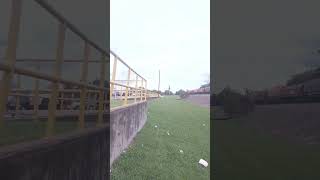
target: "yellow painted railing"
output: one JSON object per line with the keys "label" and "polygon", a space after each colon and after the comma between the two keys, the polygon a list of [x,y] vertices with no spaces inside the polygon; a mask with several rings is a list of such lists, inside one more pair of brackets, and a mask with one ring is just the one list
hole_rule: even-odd
{"label": "yellow painted railing", "polygon": [[[110,77],[110,94],[111,104],[113,100],[114,101],[117,101],[122,100],[122,105],[125,106],[129,104],[128,100],[131,100],[133,104],[134,103],[138,102],[145,101],[149,98],[155,98],[160,96],[157,92],[153,92],[147,89],[147,81],[144,77],[139,74],[131,67],[126,63],[118,56],[113,52],[111,50],[110,55],[110,62],[112,62],[111,72]],[[123,67],[124,71],[123,71],[126,75],[126,77],[117,77],[117,72],[118,74],[120,63]]]}
{"label": "yellow painted railing", "polygon": [[[33,0],[36,2],[49,13],[58,21],[58,31],[56,45],[56,55],[55,59],[51,61],[54,65],[54,73],[50,75],[41,73],[38,72],[16,67],[17,60],[16,57],[16,53],[18,45],[18,41],[22,8],[22,0],[12,0],[10,22],[8,38],[8,45],[6,50],[5,61],[0,64],[0,70],[3,71],[2,79],[0,83],[0,127],[3,127],[4,117],[6,112],[8,96],[12,95],[16,96],[16,110],[19,110],[19,97],[25,96],[17,89],[15,94],[11,90],[11,83],[16,73],[17,77],[17,84],[19,89],[20,83],[20,75],[31,77],[35,79],[35,85],[33,90],[34,118],[37,119],[38,115],[39,100],[40,96],[39,89],[39,79],[51,82],[50,94],[48,107],[47,136],[52,136],[55,124],[57,101],[60,97],[59,84],[65,84],[76,86],[80,88],[80,102],[79,123],[79,128],[84,128],[85,104],[85,98],[88,89],[98,91],[99,97],[98,119],[97,124],[101,125],[103,121],[102,119],[105,106],[104,94],[107,94],[109,89],[104,87],[103,83],[106,72],[106,63],[109,53],[90,40],[73,25],[69,22],[45,1],[41,0]],[[67,80],[61,77],[62,65],[64,62],[64,50],[66,31],[67,29],[81,38],[84,44],[84,55],[82,63],[81,82]],[[90,55],[90,51],[94,49],[101,54],[101,60],[99,61],[101,69],[100,79],[102,80],[99,87],[87,84],[87,71]]]}
{"label": "yellow painted railing", "polygon": [[[97,45],[86,36],[44,0],[34,0],[58,21],[58,31],[56,43],[56,52],[55,59],[34,59],[30,58],[20,59],[15,58],[18,45],[18,41],[23,0],[11,0],[11,13],[7,47],[4,62],[0,62],[0,71],[3,72],[0,84],[0,128],[4,127],[5,114],[7,110],[8,97],[12,96],[16,97],[15,111],[18,112],[20,107],[20,98],[24,96],[33,98],[33,117],[36,121],[39,116],[39,110],[40,98],[49,98],[48,109],[48,116],[46,132],[46,136],[53,136],[56,118],[57,105],[60,105],[60,110],[64,110],[63,105],[65,101],[79,101],[78,126],[82,130],[85,126],[85,114],[88,109],[89,103],[89,97],[93,96],[97,103],[96,109],[98,114],[97,125],[102,125],[103,121],[103,114],[109,111],[111,101],[121,99],[123,105],[127,105],[129,100],[133,100],[134,102],[145,101],[150,97],[158,97],[158,94],[152,92],[147,89],[147,80],[136,72],[113,52],[109,52]],[[64,59],[64,50],[66,30],[68,30],[80,37],[84,44],[83,55],[83,60],[68,60]],[[81,63],[81,77],[80,81],[73,81],[65,79],[61,76],[63,63]],[[54,73],[50,74],[40,73],[37,65],[35,70],[26,69],[15,66],[20,62],[49,63],[53,63]],[[92,85],[88,83],[88,63],[99,63],[100,66],[99,85]],[[120,81],[116,79],[117,66],[120,62],[127,67],[127,77],[125,81]],[[20,88],[21,80],[21,76],[26,76],[34,79],[34,88],[30,90]],[[105,87],[105,82],[107,74],[107,64],[113,58],[113,63],[110,80],[110,87]],[[39,80],[49,81],[51,85],[49,89],[39,89]],[[91,52],[94,48],[101,56],[101,60],[94,60],[90,59]],[[11,84],[16,76],[17,88],[12,89]],[[61,89],[61,85],[74,86],[70,89]],[[136,79],[132,85],[132,78]],[[66,97],[69,92],[70,97]]]}

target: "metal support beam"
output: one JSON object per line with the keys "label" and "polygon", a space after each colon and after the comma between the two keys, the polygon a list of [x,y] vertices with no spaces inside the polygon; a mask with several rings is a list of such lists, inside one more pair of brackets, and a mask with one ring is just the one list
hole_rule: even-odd
{"label": "metal support beam", "polygon": [[6,50],[5,59],[5,63],[9,65],[10,67],[10,71],[8,72],[4,72],[2,76],[2,79],[0,83],[0,128],[3,127],[4,122],[4,115],[6,110],[6,106],[8,98],[9,93],[11,88],[11,83],[14,73],[14,69],[16,61],[16,53],[18,45],[18,38],[20,27],[20,21],[22,10],[22,0],[12,0],[11,7],[10,25],[8,33],[8,45]]}
{"label": "metal support beam", "polygon": [[[114,60],[112,74],[112,79],[111,77],[113,83],[114,82],[115,82],[116,75],[117,61],[117,57],[114,57]],[[111,83],[110,92],[110,102],[112,98],[112,94],[114,89],[114,85],[115,84]]]}
{"label": "metal support beam", "polygon": [[[20,106],[20,96],[16,96],[16,113],[15,111],[16,115],[19,110]],[[17,75],[17,88],[20,89],[21,85],[21,79],[20,75]]]}
{"label": "metal support beam", "polygon": [[[97,125],[99,126],[103,124],[103,120],[104,106],[104,92],[105,91],[101,90],[99,92],[99,99],[98,116],[98,121]],[[99,83],[100,88],[103,88],[105,83],[104,84],[105,80],[106,69],[105,65],[106,65],[105,57],[106,59],[105,55],[103,55],[102,60],[102,62],[100,72],[100,85]]]}
{"label": "metal support beam", "polygon": [[[79,122],[78,126],[81,130],[82,129],[85,127],[85,121],[84,117],[85,115],[85,110],[87,95],[87,89],[86,87],[82,87],[81,89],[80,100],[80,107]],[[88,69],[88,62],[90,54],[90,47],[88,43],[86,42],[85,41],[84,52],[84,61],[82,65],[81,78],[81,82],[83,83],[87,83]]]}
{"label": "metal support beam", "polygon": [[129,87],[128,89],[129,84],[130,76],[131,69],[129,67],[128,69],[128,74],[127,81],[128,79],[127,84],[127,85],[125,93],[125,99],[123,104],[126,105],[128,104],[128,95]]}
{"label": "metal support beam", "polygon": [[[48,115],[46,134],[48,137],[52,136],[54,134],[55,116],[56,109],[57,103],[58,92],[59,86],[59,82],[53,82],[52,85],[52,91],[51,96],[49,100]],[[56,50],[56,60],[54,72],[54,76],[57,78],[60,78],[61,74],[63,60],[64,52],[64,48],[65,34],[66,28],[64,24],[60,23],[58,29],[57,49]]]}
{"label": "metal support beam", "polygon": [[135,92],[134,101],[135,103],[138,95],[138,91],[137,89],[138,87],[138,75],[136,75],[136,79],[135,88],[134,92]]}
{"label": "metal support beam", "polygon": [[[33,99],[34,111],[33,117],[35,121],[38,121],[39,104],[39,79],[35,78],[34,79],[34,95]],[[40,69],[39,65],[37,65],[36,68],[37,71],[41,70]]]}
{"label": "metal support beam", "polygon": [[147,100],[147,81],[145,79],[145,100]]}
{"label": "metal support beam", "polygon": [[144,100],[143,99],[143,79],[141,79],[141,83],[140,92],[140,101]]}

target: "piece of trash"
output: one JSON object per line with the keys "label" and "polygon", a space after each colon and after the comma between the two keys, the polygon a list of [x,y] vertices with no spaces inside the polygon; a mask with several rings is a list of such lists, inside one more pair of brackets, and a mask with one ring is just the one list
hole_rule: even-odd
{"label": "piece of trash", "polygon": [[205,124],[202,125],[205,126]]}
{"label": "piece of trash", "polygon": [[199,160],[199,164],[204,165],[202,166],[207,167],[208,165],[208,164],[205,160],[201,159]]}
{"label": "piece of trash", "polygon": [[124,153],[127,151],[123,150],[123,154]]}
{"label": "piece of trash", "polygon": [[180,153],[183,153],[183,150],[180,150]]}
{"label": "piece of trash", "polygon": [[170,133],[168,131],[167,134],[168,135],[170,136]]}
{"label": "piece of trash", "polygon": [[154,127],[157,128],[159,126],[155,125]]}
{"label": "piece of trash", "polygon": [[145,145],[142,144],[141,146],[143,147]]}

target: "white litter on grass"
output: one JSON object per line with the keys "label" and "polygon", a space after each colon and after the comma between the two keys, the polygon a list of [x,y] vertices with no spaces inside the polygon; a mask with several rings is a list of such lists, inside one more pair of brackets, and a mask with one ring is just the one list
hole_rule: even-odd
{"label": "white litter on grass", "polygon": [[145,145],[142,144],[141,146],[143,147]]}
{"label": "white litter on grass", "polygon": [[155,125],[154,127],[157,128],[159,126]]}
{"label": "white litter on grass", "polygon": [[123,150],[123,154],[124,153],[127,151]]}
{"label": "white litter on grass", "polygon": [[181,154],[182,152],[183,154],[183,150],[179,150]]}
{"label": "white litter on grass", "polygon": [[167,130],[167,135],[170,136],[169,130],[168,132]]}
{"label": "white litter on grass", "polygon": [[202,125],[205,126],[205,124]]}
{"label": "white litter on grass", "polygon": [[199,160],[199,164],[204,165],[202,166],[207,167],[208,165],[208,164],[205,160],[201,159]]}

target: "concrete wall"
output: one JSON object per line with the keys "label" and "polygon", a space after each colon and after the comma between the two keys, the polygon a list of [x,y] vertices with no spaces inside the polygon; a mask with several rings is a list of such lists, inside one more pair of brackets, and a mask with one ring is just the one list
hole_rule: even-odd
{"label": "concrete wall", "polygon": [[147,111],[148,107],[147,102],[141,102],[143,103],[132,104],[126,107],[122,107],[115,109],[110,112],[110,164],[112,164],[115,159],[120,155],[123,150],[127,148],[132,141],[136,134],[141,130],[145,123],[147,119]]}
{"label": "concrete wall", "polygon": [[[114,109],[110,112],[110,122],[107,122],[105,126],[97,128],[98,127],[91,128],[84,131],[78,131],[46,139],[37,140],[4,147],[0,148],[0,180],[90,180],[105,180],[109,179],[109,170],[112,163],[131,142],[135,136],[143,127],[147,119],[147,101],[142,103],[132,104],[128,106]],[[105,121],[108,121],[109,116],[105,114]]]}
{"label": "concrete wall", "polygon": [[105,125],[104,127],[96,128],[92,128],[87,131],[80,131],[69,134],[48,139],[43,139],[30,142],[22,143],[16,145],[4,147],[0,150],[0,179],[3,180],[80,180],[105,180],[109,179],[109,156],[109,126]]}

